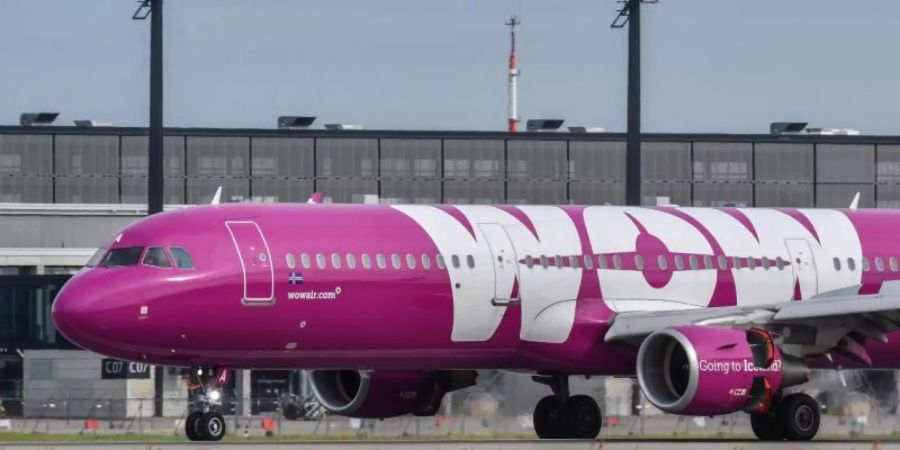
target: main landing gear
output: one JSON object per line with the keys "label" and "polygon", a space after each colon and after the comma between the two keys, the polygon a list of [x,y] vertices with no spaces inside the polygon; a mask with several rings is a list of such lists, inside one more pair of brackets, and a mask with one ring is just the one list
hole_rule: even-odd
{"label": "main landing gear", "polygon": [[751,427],[757,438],[763,441],[807,441],[812,439],[817,433],[820,423],[820,410],[818,402],[807,394],[798,393],[789,395],[781,399],[776,400],[767,413],[751,415]]}
{"label": "main landing gear", "polygon": [[222,414],[218,411],[221,401],[221,394],[219,390],[209,388],[203,378],[204,369],[191,369],[191,390],[197,391],[198,399],[190,404],[190,411],[185,420],[185,435],[192,441],[219,441],[226,435],[226,423]]}
{"label": "main landing gear", "polygon": [[568,376],[560,375],[552,376],[536,376],[532,378],[537,382],[548,385],[554,394],[543,398],[536,405],[533,417],[534,429],[540,439],[595,439],[600,432],[602,420],[602,414],[596,401],[588,395],[569,396],[569,381]]}

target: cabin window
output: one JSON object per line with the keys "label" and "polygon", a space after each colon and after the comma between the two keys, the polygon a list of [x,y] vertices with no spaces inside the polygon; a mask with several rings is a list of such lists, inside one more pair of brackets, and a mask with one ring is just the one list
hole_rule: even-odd
{"label": "cabin window", "polygon": [[386,258],[384,254],[377,254],[376,257],[376,262],[379,269],[385,269],[386,267]]}
{"label": "cabin window", "polygon": [[833,258],[834,269],[837,271],[840,271],[841,269],[841,263],[839,258],[835,257],[836,258]]}
{"label": "cabin window", "polygon": [[467,255],[466,260],[467,260],[467,264],[469,268],[474,268],[475,266],[475,261],[473,256],[471,255]]}
{"label": "cabin window", "polygon": [[97,266],[106,254],[107,249],[104,247],[100,247],[93,255],[88,261],[85,265],[85,267],[93,267]]}
{"label": "cabin window", "polygon": [[451,262],[453,267],[456,268],[460,268],[460,261],[459,256],[454,254],[454,255],[451,256]]}
{"label": "cabin window", "polygon": [[585,268],[589,270],[593,268],[593,257],[590,255],[585,255],[583,259],[583,264]]}
{"label": "cabin window", "polygon": [[747,259],[748,267],[751,269],[755,269],[756,265],[756,259],[752,257],[748,258]]}
{"label": "cabin window", "polygon": [[365,269],[370,269],[371,267],[371,258],[369,254],[364,252],[361,256],[361,260],[362,266]]}
{"label": "cabin window", "polygon": [[302,253],[300,258],[302,267],[306,269],[310,268],[311,264],[311,259],[308,253]]}
{"label": "cabin window", "polygon": [[867,257],[862,257],[861,260],[862,271],[867,272],[870,270],[870,266],[869,261]]}
{"label": "cabin window", "polygon": [[340,255],[334,252],[331,256],[331,260],[333,268],[336,269],[340,269],[342,264]]}
{"label": "cabin window", "polygon": [[847,266],[850,271],[855,271],[856,266],[855,264],[855,260],[852,258],[847,258]]}
{"label": "cabin window", "polygon": [[563,264],[563,261],[561,256],[560,255],[556,255],[555,257],[554,255],[554,264],[557,269],[558,269],[562,268]]}
{"label": "cabin window", "polygon": [[578,269],[579,267],[579,262],[577,256],[570,256],[569,259],[569,264],[571,268]]}
{"label": "cabin window", "polygon": [[720,255],[717,257],[719,269],[722,270],[726,270],[727,268],[727,260],[725,256],[724,255]]}
{"label": "cabin window", "polygon": [[705,269],[714,269],[713,260],[712,256],[710,255],[704,255],[703,260]]}
{"label": "cabin window", "polygon": [[443,255],[441,254],[437,254],[436,257],[437,267],[442,270],[446,268],[446,266]]}
{"label": "cabin window", "polygon": [[111,267],[130,266],[138,264],[139,261],[143,252],[143,247],[125,247],[121,248],[111,249],[106,255],[101,265],[105,267]]}
{"label": "cabin window", "polygon": [[674,263],[676,270],[683,270],[684,268],[683,258],[682,255],[675,255],[674,258]]}
{"label": "cabin window", "polygon": [[431,259],[429,255],[427,254],[422,254],[421,257],[422,267],[425,269],[430,269],[431,267]]}
{"label": "cabin window", "polygon": [[879,272],[883,272],[884,270],[884,263],[882,258],[880,257],[875,257],[874,260],[875,265],[875,269]]}
{"label": "cabin window", "polygon": [[170,251],[173,257],[177,267],[181,269],[191,269],[195,268],[194,262],[193,262],[191,257],[187,251],[181,247],[171,247]]}
{"label": "cabin window", "polygon": [[525,260],[526,265],[529,269],[533,267],[534,261],[531,255],[526,255]]}
{"label": "cabin window", "polygon": [[665,271],[668,267],[668,263],[667,259],[665,255],[659,255],[657,259],[657,264],[659,269]]}
{"label": "cabin window", "polygon": [[688,262],[689,262],[689,266],[691,270],[697,270],[699,267],[698,259],[697,259],[696,255],[689,255]]}
{"label": "cabin window", "polygon": [[762,266],[765,270],[769,270],[770,268],[770,262],[768,258],[769,257],[762,257],[761,263],[762,261]]}
{"label": "cabin window", "polygon": [[546,255],[541,255],[539,259],[540,259],[540,263],[542,267],[542,268],[547,269],[549,264]]}
{"label": "cabin window", "polygon": [[296,264],[295,256],[291,253],[287,253],[285,256],[286,265],[291,269],[295,268]]}
{"label": "cabin window", "polygon": [[143,264],[149,266],[161,268],[171,268],[171,264],[162,247],[149,247],[143,259]]}
{"label": "cabin window", "polygon": [[416,259],[414,255],[412,254],[407,254],[406,257],[406,263],[408,268],[411,269],[415,269],[416,267]]}
{"label": "cabin window", "polygon": [[326,259],[324,255],[320,253],[316,254],[316,259],[317,267],[320,269],[325,269],[326,265]]}
{"label": "cabin window", "polygon": [[889,262],[890,267],[892,272],[897,272],[900,268],[900,263],[898,263],[898,259],[895,257],[890,257]]}
{"label": "cabin window", "polygon": [[346,253],[346,259],[347,267],[350,269],[355,269],[356,267],[356,259],[354,254],[352,254],[348,253],[347,255]]}
{"label": "cabin window", "polygon": [[737,257],[733,257],[733,266],[735,269],[739,269],[742,268],[742,258]]}
{"label": "cabin window", "polygon": [[606,269],[607,267],[607,262],[606,255],[598,255],[598,267],[601,269]]}
{"label": "cabin window", "polygon": [[621,270],[622,268],[622,260],[620,255],[616,254],[617,255],[613,255],[613,265],[616,270]]}
{"label": "cabin window", "polygon": [[639,270],[643,270],[644,268],[644,264],[643,257],[640,255],[635,255],[634,260],[636,269]]}
{"label": "cabin window", "polygon": [[397,254],[391,254],[391,264],[394,269],[400,269],[401,267],[401,259],[399,255]]}
{"label": "cabin window", "polygon": [[780,257],[776,257],[776,266],[778,269],[779,270],[784,270],[785,265],[785,261],[779,256]]}

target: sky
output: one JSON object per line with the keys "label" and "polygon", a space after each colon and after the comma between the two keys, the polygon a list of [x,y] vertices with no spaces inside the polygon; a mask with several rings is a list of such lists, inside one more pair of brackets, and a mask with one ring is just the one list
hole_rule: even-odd
{"label": "sky", "polygon": [[[369,129],[503,130],[506,126],[506,70],[509,42],[505,21],[514,13],[523,21],[518,34],[519,106],[521,118],[565,118],[567,125],[601,127],[613,132],[625,130],[627,31],[609,28],[618,6],[614,0],[168,0],[165,4],[165,122],[166,126],[274,128],[279,115],[318,115],[318,123],[357,123]],[[900,134],[900,26],[900,2],[891,0],[663,0],[643,7],[643,127],[645,132],[766,133],[770,121],[807,121],[813,126],[854,128],[868,134]],[[135,0],[0,0],[0,124],[16,124],[21,111],[60,111],[59,124],[87,118],[128,126],[148,125],[149,21],[131,21]]]}

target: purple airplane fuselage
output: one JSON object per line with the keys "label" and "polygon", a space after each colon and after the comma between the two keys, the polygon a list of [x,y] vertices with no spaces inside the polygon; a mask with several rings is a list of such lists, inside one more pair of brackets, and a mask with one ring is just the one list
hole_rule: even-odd
{"label": "purple airplane fuselage", "polygon": [[[876,292],[884,281],[900,279],[900,241],[893,235],[900,226],[900,212],[886,211],[519,206],[233,205],[194,207],[150,216],[133,224],[105,245],[100,253],[131,249],[135,256],[124,263],[103,255],[68,281],[52,307],[58,330],[81,347],[117,358],[166,365],[240,368],[381,369],[508,369],[575,374],[634,375],[637,347],[603,339],[615,315],[622,312],[774,304],[806,300],[819,293],[859,284],[861,293]],[[891,338],[889,344],[867,343],[874,367],[900,368],[900,354]],[[192,263],[183,265],[173,249],[183,249]],[[161,251],[151,258],[150,249]]]}

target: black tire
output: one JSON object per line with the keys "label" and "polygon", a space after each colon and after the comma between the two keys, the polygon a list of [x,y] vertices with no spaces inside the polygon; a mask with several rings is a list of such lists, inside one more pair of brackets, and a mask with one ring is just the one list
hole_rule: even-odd
{"label": "black tire", "polygon": [[190,441],[200,441],[204,440],[204,435],[200,433],[197,427],[198,422],[203,413],[198,411],[196,411],[191,413],[186,417],[184,425],[185,425],[185,434]]}
{"label": "black tire", "polygon": [[762,414],[751,414],[751,427],[754,434],[760,441],[779,441],[784,440],[784,433],[774,414],[768,413]]}
{"label": "black tire", "polygon": [[809,441],[817,434],[820,423],[820,411],[818,402],[809,395],[801,393],[797,393],[785,397],[779,406],[776,412],[776,419],[786,439],[790,441]]}
{"label": "black tire", "polygon": [[302,415],[302,410],[297,404],[293,403],[287,403],[283,408],[283,415],[285,419],[290,420],[299,420]]}
{"label": "black tire", "polygon": [[543,398],[538,402],[535,408],[533,418],[534,429],[537,435],[541,439],[562,439],[564,434],[561,403],[557,397],[551,395]]}
{"label": "black tire", "polygon": [[572,439],[595,439],[599,434],[602,424],[602,413],[597,403],[592,397],[585,395],[577,395],[569,398],[564,404],[563,419],[563,427],[565,431],[565,438]]}
{"label": "black tire", "polygon": [[211,411],[203,414],[197,422],[197,431],[208,441],[219,441],[226,435],[226,426],[224,418],[220,413]]}

